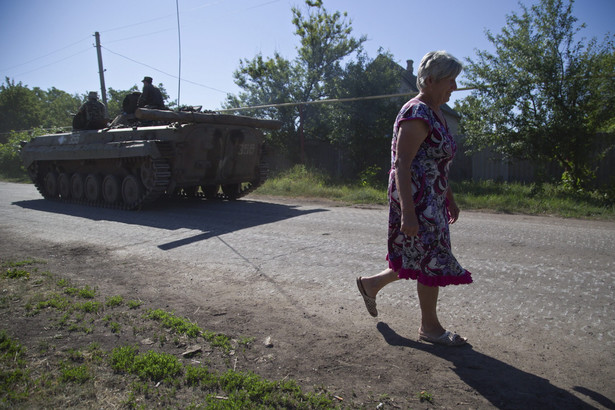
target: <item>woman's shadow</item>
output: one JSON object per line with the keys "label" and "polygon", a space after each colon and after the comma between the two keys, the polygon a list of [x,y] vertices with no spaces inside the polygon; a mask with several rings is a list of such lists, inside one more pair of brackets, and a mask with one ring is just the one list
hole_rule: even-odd
{"label": "woman's shadow", "polygon": [[[569,392],[553,385],[546,379],[523,371],[501,361],[476,351],[469,345],[453,348],[414,341],[399,335],[387,324],[383,322],[379,322],[376,326],[389,345],[406,347],[427,352],[448,361],[453,365],[451,369],[457,374],[460,379],[486,399],[494,406],[501,409],[571,409],[596,408]],[[615,408],[615,403],[606,397],[583,387],[574,387],[574,390],[590,397],[607,408]]]}

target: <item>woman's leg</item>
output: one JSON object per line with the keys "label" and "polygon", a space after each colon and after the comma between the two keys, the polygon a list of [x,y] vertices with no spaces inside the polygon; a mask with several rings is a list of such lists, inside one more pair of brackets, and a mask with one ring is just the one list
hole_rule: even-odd
{"label": "woman's leg", "polygon": [[427,286],[422,284],[417,281],[417,290],[421,312],[421,328],[424,333],[430,336],[438,336],[443,334],[445,330],[440,323],[437,316],[437,301],[439,293],[439,287],[435,286]]}
{"label": "woman's leg", "polygon": [[383,288],[390,283],[395,281],[399,279],[397,273],[389,268],[375,275],[368,277],[361,277],[361,283],[362,283],[366,293],[370,297],[375,298],[378,292]]}

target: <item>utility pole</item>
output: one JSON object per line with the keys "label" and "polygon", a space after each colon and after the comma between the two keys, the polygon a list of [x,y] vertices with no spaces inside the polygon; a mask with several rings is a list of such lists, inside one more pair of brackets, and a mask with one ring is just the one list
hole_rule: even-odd
{"label": "utility pole", "polygon": [[101,95],[103,104],[107,107],[106,88],[104,78],[104,72],[102,58],[100,42],[100,37],[99,32],[95,32],[96,47],[97,49],[98,62],[100,82],[101,90]]}

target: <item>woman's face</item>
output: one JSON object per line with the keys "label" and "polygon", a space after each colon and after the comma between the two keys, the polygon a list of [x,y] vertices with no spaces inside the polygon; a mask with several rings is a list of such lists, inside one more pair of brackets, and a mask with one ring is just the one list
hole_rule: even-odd
{"label": "woman's face", "polygon": [[434,100],[439,102],[439,106],[449,101],[452,92],[457,89],[456,77],[447,77],[434,82],[433,80],[430,92]]}

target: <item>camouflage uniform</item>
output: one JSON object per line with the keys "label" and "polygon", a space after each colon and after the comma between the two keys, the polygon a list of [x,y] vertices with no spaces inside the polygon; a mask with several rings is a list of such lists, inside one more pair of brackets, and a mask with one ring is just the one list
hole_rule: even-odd
{"label": "camouflage uniform", "polygon": [[88,101],[82,105],[73,120],[73,129],[101,129],[106,127],[108,120],[106,114],[106,109],[104,105],[97,100],[97,96],[92,93],[90,93]]}
{"label": "camouflage uniform", "polygon": [[141,107],[159,109],[165,109],[165,107],[162,95],[159,89],[152,85],[151,81],[151,77],[146,77],[141,81],[144,83],[141,95],[136,106]]}

